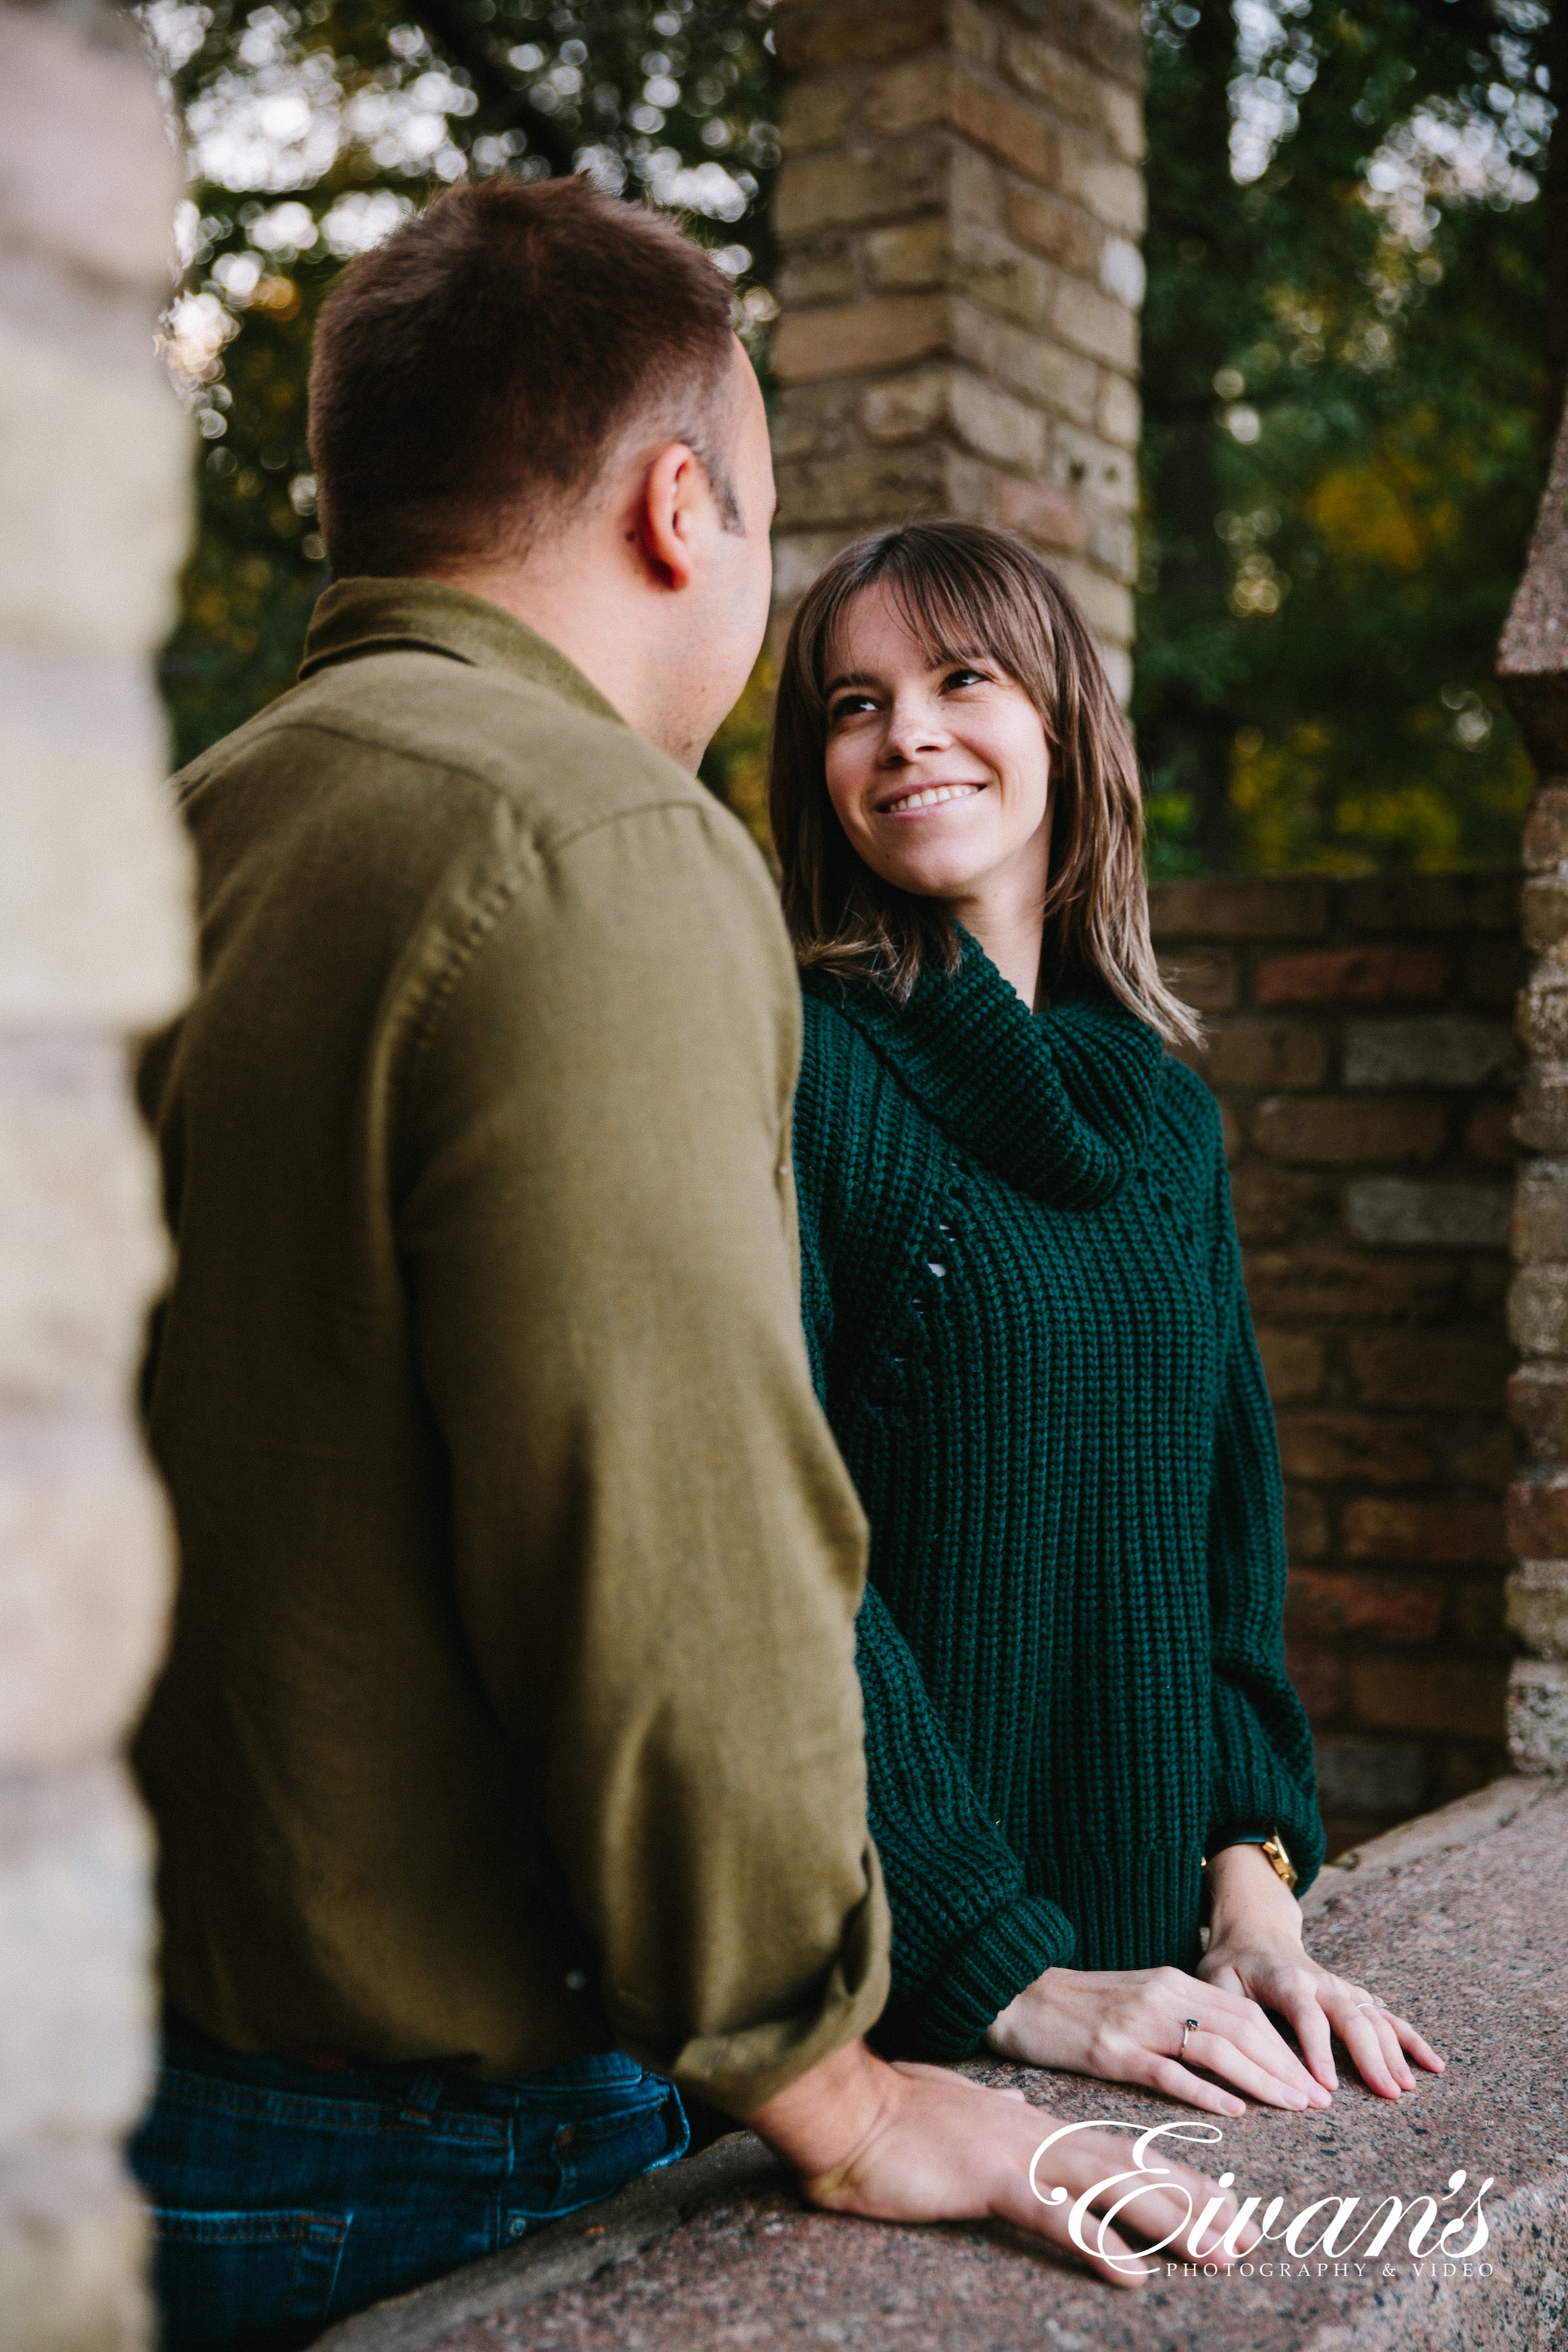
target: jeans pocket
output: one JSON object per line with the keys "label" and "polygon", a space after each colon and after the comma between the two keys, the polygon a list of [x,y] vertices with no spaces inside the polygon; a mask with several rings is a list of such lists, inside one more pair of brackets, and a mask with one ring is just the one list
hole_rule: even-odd
{"label": "jeans pocket", "polygon": [[529,2136],[521,2142],[502,2218],[502,2243],[515,2242],[531,2228],[602,2200],[646,2172],[674,2161],[685,2152],[690,2132],[677,2090],[658,2078],[647,2074],[629,2097],[623,2089],[614,2099]]}
{"label": "jeans pocket", "polygon": [[155,2209],[154,2276],[163,2318],[162,2352],[289,2352],[308,2343],[328,2318],[352,2214],[304,2210],[211,2211]]}

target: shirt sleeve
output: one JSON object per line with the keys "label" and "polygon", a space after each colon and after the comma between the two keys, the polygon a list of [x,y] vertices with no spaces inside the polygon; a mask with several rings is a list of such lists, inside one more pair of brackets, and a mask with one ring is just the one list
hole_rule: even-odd
{"label": "shirt sleeve", "polygon": [[1213,1734],[1208,1843],[1211,1853],[1239,1831],[1279,1830],[1298,1874],[1298,1892],[1304,1892],[1323,1864],[1323,1832],[1318,1811],[1312,1739],[1305,1711],[1286,1673],[1283,1640],[1286,1560],[1282,1485],[1272,1411],[1248,1310],[1223,1158],[1216,1180],[1215,1295],[1220,1325],[1222,1370],[1210,1514]]}
{"label": "shirt sleeve", "polygon": [[723,813],[675,802],[603,823],[471,895],[472,949],[410,1067],[400,1225],[423,1376],[449,1461],[454,1591],[475,1669],[518,1769],[520,1868],[559,1880],[597,2011],[623,2047],[733,2113],[745,2113],[873,2023],[886,1998],[888,1922],[869,1839],[853,1629],[864,1580],[865,1523],[812,1389],[799,1316],[788,1107],[799,1053],[799,1007],[786,943],[760,861]]}
{"label": "shirt sleeve", "polygon": [[1076,1930],[1058,1905],[1026,1892],[1024,1864],[984,1808],[924,1686],[916,1661],[880,1595],[868,1586],[858,1625],[857,1655],[865,1708],[870,1822],[892,1913],[891,1994],[879,2041],[900,2055],[953,2063],[971,2054],[1000,2011],[1049,1967],[1070,1964],[1076,1952]]}

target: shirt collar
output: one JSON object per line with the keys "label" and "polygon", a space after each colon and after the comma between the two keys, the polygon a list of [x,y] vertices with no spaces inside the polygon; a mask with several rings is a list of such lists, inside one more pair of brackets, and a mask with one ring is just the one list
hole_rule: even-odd
{"label": "shirt collar", "polygon": [[302,682],[326,667],[385,652],[420,649],[479,668],[497,668],[545,688],[594,714],[622,723],[619,713],[565,656],[531,628],[493,603],[451,585],[419,578],[352,578],[331,584],[317,603],[310,624],[300,676]]}

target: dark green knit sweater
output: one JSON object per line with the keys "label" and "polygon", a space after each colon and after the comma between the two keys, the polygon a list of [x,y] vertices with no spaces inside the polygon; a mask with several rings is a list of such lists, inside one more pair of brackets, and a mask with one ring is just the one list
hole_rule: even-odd
{"label": "dark green knit sweater", "polygon": [[972,940],[955,977],[927,973],[902,1011],[874,986],[805,975],[805,1054],[795,1117],[805,1318],[819,1391],[872,1525],[870,1580],[858,1625],[872,1820],[893,1913],[893,1989],[882,2039],[905,2054],[952,2059],[971,2052],[999,2009],[1050,1965],[1123,1969],[1197,1960],[1202,1853],[1230,1832],[1278,1827],[1306,1884],[1322,1860],[1309,1729],[1282,1665],[1282,1501],[1273,1424],[1241,1281],[1216,1107],[1204,1086],[1108,997],[1083,995],[1035,1017]]}

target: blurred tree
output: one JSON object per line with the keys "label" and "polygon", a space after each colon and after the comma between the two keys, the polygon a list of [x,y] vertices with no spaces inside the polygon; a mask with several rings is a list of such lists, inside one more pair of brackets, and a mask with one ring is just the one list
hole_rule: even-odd
{"label": "blurred tree", "polygon": [[[187,275],[168,322],[167,350],[202,433],[198,534],[163,675],[180,761],[186,761],[292,684],[310,610],[326,578],[306,440],[305,381],[312,322],[324,293],[345,261],[385,236],[436,189],[466,173],[591,172],[602,185],[678,208],[736,284],[739,322],[750,336],[772,316],[766,197],[777,159],[768,0],[325,0],[246,8],[242,0],[153,0],[142,11],[184,127],[196,178],[181,223]],[[715,773],[740,775],[754,714],[715,755]]]}
{"label": "blurred tree", "polygon": [[1148,775],[1155,871],[1449,866],[1512,858],[1529,772],[1490,677],[1496,638],[1520,570],[1539,488],[1543,362],[1542,205],[1535,173],[1551,130],[1546,9],[1535,0],[1150,0],[1150,292],[1145,319],[1145,572],[1140,602],[1136,719]]}

